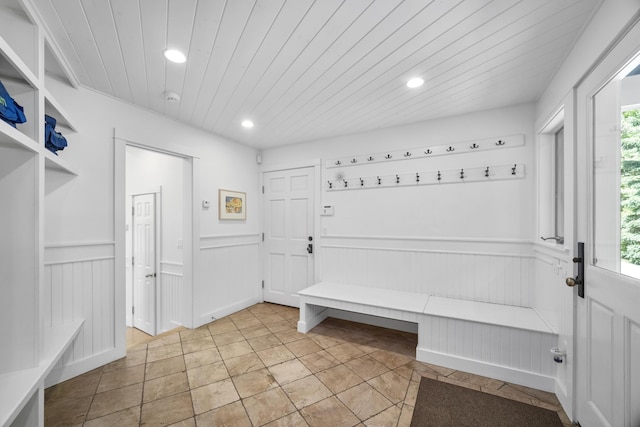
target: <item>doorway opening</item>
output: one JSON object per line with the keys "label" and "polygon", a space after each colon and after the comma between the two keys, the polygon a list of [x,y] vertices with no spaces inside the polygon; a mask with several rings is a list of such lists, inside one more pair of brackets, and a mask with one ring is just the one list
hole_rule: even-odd
{"label": "doorway opening", "polygon": [[126,163],[125,244],[126,292],[126,325],[140,330],[151,336],[171,330],[184,324],[184,274],[185,256],[183,252],[185,224],[184,216],[185,182],[185,158],[128,144],[125,149]]}

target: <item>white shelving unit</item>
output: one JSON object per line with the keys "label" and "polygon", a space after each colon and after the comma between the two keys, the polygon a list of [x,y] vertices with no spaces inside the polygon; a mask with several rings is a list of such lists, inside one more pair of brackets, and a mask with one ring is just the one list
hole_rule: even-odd
{"label": "white shelving unit", "polygon": [[0,120],[0,321],[4,326],[0,332],[0,426],[23,426],[44,425],[44,380],[83,326],[83,318],[52,325],[41,317],[42,308],[51,302],[44,300],[44,221],[46,210],[45,184],[48,174],[67,174],[71,178],[78,175],[77,167],[64,159],[64,151],[58,157],[44,147],[44,115],[48,114],[59,120],[57,129],[66,135],[77,130],[64,109],[45,88],[45,36],[36,19],[25,10],[19,0],[1,0],[0,8],[0,79],[10,94],[23,108],[28,122],[13,127]]}

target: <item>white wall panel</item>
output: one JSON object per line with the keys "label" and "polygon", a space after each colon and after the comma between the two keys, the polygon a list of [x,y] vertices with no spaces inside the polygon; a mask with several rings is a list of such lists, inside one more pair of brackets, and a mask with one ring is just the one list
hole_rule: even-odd
{"label": "white wall panel", "polygon": [[[83,248],[81,244],[59,245],[47,248],[45,252],[45,261],[43,291],[43,300],[51,303],[44,306],[42,314],[46,334],[46,328],[79,319],[85,319],[84,324],[71,346],[62,358],[64,366],[68,366],[100,353],[111,350],[115,347],[115,304],[113,244],[89,244]],[[83,251],[90,256],[86,259],[78,258]]]}
{"label": "white wall panel", "polygon": [[226,236],[210,236],[201,238],[200,261],[201,270],[198,274],[200,284],[194,295],[194,314],[195,326],[198,326],[261,301],[260,255],[258,235],[250,235]]}
{"label": "white wall panel", "polygon": [[532,307],[534,302],[532,293],[534,262],[533,258],[520,248],[514,253],[511,246],[528,246],[524,241],[520,244],[504,243],[502,253],[496,252],[495,242],[486,241],[486,252],[482,251],[483,242],[473,242],[475,252],[468,252],[466,242],[458,242],[457,248],[445,251],[434,249],[439,245],[425,238],[422,242],[410,241],[412,249],[401,249],[396,246],[404,244],[402,237],[391,240],[368,238],[368,246],[360,246],[362,238],[342,236],[324,240],[332,243],[322,243],[322,280],[378,288],[399,290],[455,298],[528,307]]}
{"label": "white wall panel", "polygon": [[418,347],[423,350],[475,361],[549,377],[553,376],[553,362],[549,350],[554,344],[557,339],[555,335],[506,327],[433,316],[424,316],[420,323],[426,332],[419,336]]}
{"label": "white wall panel", "polygon": [[184,320],[184,291],[183,274],[171,270],[176,270],[178,266],[172,265],[170,269],[163,263],[160,279],[160,293],[158,303],[160,307],[160,318],[158,324],[158,334],[167,331],[183,324]]}

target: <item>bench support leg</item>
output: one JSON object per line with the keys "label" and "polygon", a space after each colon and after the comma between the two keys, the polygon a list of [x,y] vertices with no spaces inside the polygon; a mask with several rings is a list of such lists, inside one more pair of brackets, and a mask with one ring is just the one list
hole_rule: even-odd
{"label": "bench support leg", "polygon": [[298,332],[303,333],[307,333],[325,319],[328,317],[328,308],[314,305],[306,303],[302,297],[300,300],[300,319],[297,326]]}

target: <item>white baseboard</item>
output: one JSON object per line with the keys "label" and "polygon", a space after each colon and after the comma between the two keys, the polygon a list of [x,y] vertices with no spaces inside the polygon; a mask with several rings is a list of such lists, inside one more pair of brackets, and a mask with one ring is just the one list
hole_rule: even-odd
{"label": "white baseboard", "polygon": [[484,376],[541,390],[553,393],[555,390],[555,378],[535,373],[520,370],[456,356],[432,351],[427,349],[418,347],[416,353],[416,359],[419,361]]}
{"label": "white baseboard", "polygon": [[45,379],[45,387],[49,387],[90,371],[126,356],[126,349],[120,350],[114,348],[106,351],[75,362],[71,364],[59,367],[53,369]]}
{"label": "white baseboard", "polygon": [[256,296],[252,298],[241,301],[235,303],[221,308],[205,314],[196,319],[196,323],[193,328],[195,328],[211,322],[239,311],[261,302],[261,297]]}

